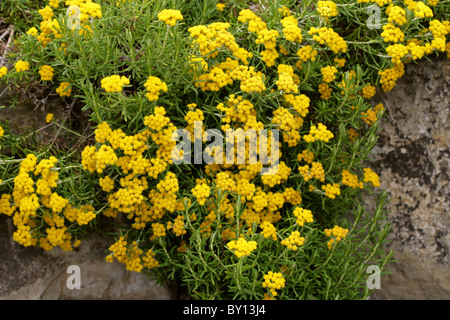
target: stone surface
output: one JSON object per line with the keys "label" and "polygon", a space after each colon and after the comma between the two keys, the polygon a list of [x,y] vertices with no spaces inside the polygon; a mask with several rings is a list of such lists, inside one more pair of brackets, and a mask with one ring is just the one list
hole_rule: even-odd
{"label": "stone surface", "polygon": [[391,92],[378,94],[374,99],[374,103],[382,102],[386,109],[386,114],[381,123],[379,134],[380,138],[373,152],[369,166],[380,175],[381,189],[388,191],[391,200],[388,206],[389,218],[393,231],[390,236],[390,247],[395,253],[393,258],[398,262],[389,265],[391,274],[382,276],[381,287],[373,296],[379,299],[450,299],[450,176],[450,120],[448,115],[450,104],[450,60],[439,59],[432,61],[422,61],[416,65],[410,64],[406,66],[406,72]]}
{"label": "stone surface", "polygon": [[[127,271],[124,265],[117,263],[109,263],[105,261],[105,250],[112,242],[112,237],[102,236],[97,233],[90,236],[90,240],[84,240],[79,248],[71,252],[65,252],[57,248],[47,252],[35,247],[26,248],[16,243],[11,239],[14,228],[11,217],[0,215],[0,300],[39,300],[85,299],[120,300],[124,299],[157,300],[164,300],[175,299],[174,291],[167,285],[157,285],[154,280],[149,280],[145,274]],[[73,283],[69,278],[74,274],[67,270],[70,265],[77,265],[80,269],[80,289],[69,289],[66,283]]]}

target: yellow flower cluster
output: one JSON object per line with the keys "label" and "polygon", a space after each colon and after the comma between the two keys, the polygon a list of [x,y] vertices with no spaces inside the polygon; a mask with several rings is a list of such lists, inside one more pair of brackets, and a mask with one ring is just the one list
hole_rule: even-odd
{"label": "yellow flower cluster", "polygon": [[1,67],[0,70],[0,78],[1,78],[6,75],[8,70],[7,67]]}
{"label": "yellow flower cluster", "polygon": [[48,113],[46,116],[46,123],[50,123],[54,118],[54,117],[53,113]]}
{"label": "yellow flower cluster", "polygon": [[145,257],[143,254],[143,250],[139,248],[136,241],[134,241],[129,245],[123,236],[121,236],[116,242],[109,247],[109,249],[112,253],[106,257],[106,261],[112,263],[115,257],[118,262],[126,265],[126,269],[130,271],[141,272],[144,267],[143,262],[150,267],[159,265],[156,260],[154,260],[152,252],[147,252]]}
{"label": "yellow flower cluster", "polygon": [[244,257],[250,255],[252,251],[256,250],[257,246],[257,242],[255,241],[247,241],[243,238],[242,237],[237,240],[233,240],[227,243],[228,248],[233,251],[235,255],[239,258]]}
{"label": "yellow flower cluster", "polygon": [[155,259],[156,252],[155,254],[151,249],[147,251],[146,255],[142,257],[143,265],[145,267],[150,270],[151,269],[159,266],[159,262]]}
{"label": "yellow flower cluster", "polygon": [[302,151],[302,153],[300,153],[297,155],[297,159],[299,162],[303,160],[310,164],[312,163],[314,159],[314,155],[313,152],[309,151],[305,149],[305,150]]}
{"label": "yellow flower cluster", "polygon": [[[159,174],[165,171],[170,161],[171,152],[176,142],[171,140],[172,132],[176,129],[165,114],[165,109],[157,106],[153,114],[144,118],[144,124],[150,128],[129,137],[119,129],[112,131],[107,123],[100,124],[94,133],[96,141],[102,144],[98,150],[95,146],[87,146],[82,153],[82,164],[84,169],[92,172],[96,171],[101,173],[110,166],[117,166],[126,176],[119,179],[118,189],[113,189],[116,185],[108,175],[100,179],[100,185],[104,191],[109,192],[108,201],[110,209],[127,214],[129,219],[134,218],[135,222],[132,227],[139,229],[143,228],[147,222],[161,218],[166,211],[174,212],[177,204],[176,193],[179,187],[178,181],[173,173],[168,172],[163,180],[159,181],[156,188],[151,190],[148,196],[149,204],[144,201],[146,198],[143,193],[148,188],[147,175],[156,179]],[[158,147],[155,158],[148,159],[142,154],[148,148],[147,141],[150,136]],[[118,156],[122,151],[124,156]],[[149,130],[155,130],[154,134]]]}
{"label": "yellow flower cluster", "polygon": [[145,116],[144,120],[144,124],[152,130],[158,132],[160,131],[169,124],[170,120],[169,118],[165,116],[166,112],[164,108],[162,107],[155,107],[154,112],[153,114],[149,116]]}
{"label": "yellow flower cluster", "polygon": [[424,3],[422,1],[406,0],[404,2],[406,6],[407,4],[408,9],[413,11],[416,18],[426,18],[433,17],[433,12],[430,7],[429,7]]}
{"label": "yellow flower cluster", "polygon": [[[74,208],[69,204],[69,200],[64,198],[57,193],[51,190],[57,186],[58,172],[54,170],[55,163],[58,161],[54,156],[47,159],[43,159],[38,162],[36,156],[30,154],[21,162],[18,175],[14,178],[14,189],[12,195],[2,195],[1,202],[2,207],[1,212],[8,215],[13,215],[13,222],[17,229],[13,236],[13,240],[25,246],[39,246],[46,250],[50,250],[54,247],[57,246],[66,251],[70,251],[81,242],[77,241],[71,242],[72,236],[68,231],[64,224],[66,219],[71,222],[75,221],[78,214],[78,209]],[[37,223],[47,223],[46,234],[33,231],[38,227]],[[41,217],[38,211],[39,207],[46,212]],[[14,200],[15,206],[10,205],[10,199]],[[40,174],[40,178],[35,182],[32,177],[38,177]]]}
{"label": "yellow flower cluster", "polygon": [[392,44],[386,48],[386,51],[391,58],[392,63],[397,64],[401,63],[401,58],[408,54],[409,51],[407,46],[406,46],[402,44]]}
{"label": "yellow flower cluster", "polygon": [[363,188],[363,183],[358,181],[358,176],[349,172],[349,171],[345,169],[343,170],[342,171],[342,184],[346,185],[354,189],[357,188]]}
{"label": "yellow flower cluster", "polygon": [[273,112],[272,123],[277,124],[277,127],[281,130],[283,130],[283,139],[289,146],[293,146],[297,145],[301,138],[299,131],[303,124],[303,120],[301,117],[290,112],[288,108],[280,107]]}
{"label": "yellow flower cluster", "polygon": [[[439,51],[445,52],[446,50],[446,37],[450,32],[450,22],[448,21],[441,22],[438,20],[431,20],[430,23],[429,29],[433,35],[433,39],[431,43],[428,46]],[[429,50],[426,44],[425,47],[425,51]]]}
{"label": "yellow flower cluster", "polygon": [[66,82],[61,82],[59,86],[56,90],[56,91],[61,97],[65,96],[69,97],[71,95],[72,89],[70,86],[70,83]]}
{"label": "yellow flower cluster", "polygon": [[302,226],[303,226],[305,222],[310,223],[314,222],[312,213],[310,210],[299,207],[296,207],[293,212],[294,216],[296,217],[296,221],[297,225]]}
{"label": "yellow flower cluster", "polygon": [[307,62],[308,60],[315,61],[315,59],[318,53],[316,49],[312,49],[314,48],[310,45],[305,45],[307,46],[304,46],[297,51],[297,55],[299,56],[301,62]]}
{"label": "yellow flower cluster", "polygon": [[336,195],[340,195],[340,188],[339,184],[336,183],[323,185],[322,184],[321,189],[325,191],[325,195],[330,198],[333,199],[335,199]]}
{"label": "yellow flower cluster", "polygon": [[317,11],[320,15],[320,16],[326,20],[333,17],[338,16],[338,12],[336,4],[332,1],[325,1],[319,0],[317,3]]}
{"label": "yellow flower cluster", "polygon": [[231,129],[230,122],[238,122],[243,128],[243,130],[252,129],[258,130],[264,128],[264,126],[261,122],[257,121],[257,114],[253,104],[249,101],[245,99],[241,96],[237,96],[231,93],[225,106],[223,103],[218,104],[216,108],[221,112],[225,113],[222,119],[222,123],[225,123],[221,127],[222,131],[226,132],[227,129]]}
{"label": "yellow flower cluster", "polygon": [[[200,88],[203,91],[218,91],[222,88],[233,83],[233,81],[231,77],[219,67],[214,67],[208,72],[197,77],[195,84],[195,86]],[[261,86],[261,84],[257,84],[257,86]],[[246,90],[250,90],[254,88],[248,89]]]}
{"label": "yellow flower cluster", "polygon": [[364,98],[369,99],[373,97],[376,93],[376,87],[369,84],[362,89],[362,94]]}
{"label": "yellow flower cluster", "polygon": [[354,142],[354,141],[358,136],[359,135],[353,128],[349,128],[351,129],[347,130],[348,135],[350,142]]}
{"label": "yellow flower cluster", "polygon": [[150,240],[153,240],[158,237],[164,237],[166,234],[166,228],[163,224],[159,223],[152,223],[151,227],[152,227],[153,234]]}
{"label": "yellow flower cluster", "polygon": [[296,18],[292,16],[286,16],[288,17],[284,17],[281,21],[282,26],[283,24],[283,34],[287,41],[302,43],[302,35],[301,30],[298,26],[298,22]]}
{"label": "yellow flower cluster", "polygon": [[345,53],[347,50],[347,44],[344,39],[337,34],[332,28],[322,27],[321,28],[311,27],[308,33],[313,36],[313,39],[321,44],[325,44],[336,54],[340,52]]}
{"label": "yellow flower cluster", "polygon": [[404,65],[403,63],[400,63],[396,64],[391,68],[386,69],[378,72],[381,77],[380,82],[382,86],[383,91],[388,92],[392,90],[396,85],[396,81],[403,76],[405,71],[404,69]]}
{"label": "yellow flower cluster", "polygon": [[294,71],[292,67],[288,65],[283,64],[279,64],[278,67],[278,79],[276,82],[276,84],[279,90],[285,92],[283,93],[289,94],[294,93],[294,94],[298,93],[298,85],[295,83],[294,78]]}
{"label": "yellow flower cluster", "polygon": [[14,67],[18,73],[19,72],[25,71],[29,69],[29,63],[25,61],[21,60],[18,60],[14,65]]}
{"label": "yellow flower cluster", "polygon": [[206,201],[206,200],[210,195],[210,187],[205,183],[200,183],[202,184],[198,184],[191,190],[193,195],[196,197],[197,201],[200,205],[204,205]]}
{"label": "yellow flower cluster", "polygon": [[323,77],[323,81],[327,83],[334,81],[336,77],[335,74],[337,72],[337,68],[333,66],[327,66],[320,69]]}
{"label": "yellow flower cluster", "polygon": [[275,227],[272,223],[268,221],[264,221],[260,226],[262,230],[261,235],[263,235],[264,238],[270,238],[275,241],[277,240],[277,231]]}
{"label": "yellow flower cluster", "polygon": [[104,178],[100,178],[99,181],[100,187],[101,187],[103,191],[107,192],[111,192],[114,188],[114,180],[109,177],[110,176],[105,176]]}
{"label": "yellow flower cluster", "polygon": [[60,0],[49,0],[49,6],[55,8],[56,10],[59,6],[59,4]]}
{"label": "yellow flower cluster", "polygon": [[236,193],[244,197],[249,201],[252,199],[256,191],[256,186],[247,179],[246,178],[242,178],[237,181],[236,186]]}
{"label": "yellow flower cluster", "polygon": [[144,85],[147,91],[146,96],[150,101],[156,101],[159,97],[162,91],[167,93],[168,89],[167,84],[157,77],[153,76],[149,76]]}
{"label": "yellow flower cluster", "polygon": [[273,187],[282,183],[286,182],[291,172],[291,168],[286,165],[284,161],[280,161],[279,165],[273,167],[273,172],[269,171],[265,174],[261,176],[261,180],[264,185],[271,187]]}
{"label": "yellow flower cluster", "polygon": [[85,22],[86,21],[90,18],[101,18],[102,16],[101,8],[100,4],[96,3],[91,0],[82,0],[78,5],[80,9],[80,13],[79,18],[81,22]]}
{"label": "yellow flower cluster", "polygon": [[303,138],[306,142],[310,143],[319,140],[326,142],[327,142],[334,137],[334,134],[330,131],[327,128],[324,124],[318,122],[318,126],[314,125],[310,127],[310,130],[308,134],[303,136]]}
{"label": "yellow flower cluster", "polygon": [[35,27],[31,27],[27,32],[27,34],[32,35],[30,36],[36,37],[38,33],[38,31]]}
{"label": "yellow flower cluster", "polygon": [[379,177],[372,169],[368,168],[365,168],[363,169],[364,173],[364,177],[363,181],[366,182],[371,183],[374,187],[378,187],[380,186]]}
{"label": "yellow flower cluster", "polygon": [[94,211],[92,209],[91,211],[85,210],[81,210],[77,216],[76,220],[78,224],[78,225],[83,226],[81,225],[86,225],[91,221],[95,219],[96,215]]}
{"label": "yellow flower cluster", "polygon": [[378,104],[372,109],[373,108],[369,108],[366,112],[362,112],[361,115],[363,116],[362,120],[368,124],[368,125],[372,125],[374,123],[378,120],[378,116],[381,116],[385,109],[382,103]]}
{"label": "yellow flower cluster", "polygon": [[217,10],[222,11],[223,11],[226,6],[225,4],[221,3],[217,3],[216,8]]}
{"label": "yellow flower cluster", "polygon": [[187,129],[190,133],[190,138],[192,142],[196,139],[203,140],[203,136],[205,132],[203,125],[201,127],[202,131],[198,130],[196,133],[195,126],[195,122],[198,121],[203,123],[204,117],[203,111],[199,110],[201,109],[197,109],[195,110],[191,110],[187,112],[185,117],[183,118],[187,121],[188,125],[186,127],[186,131]]}
{"label": "yellow flower cluster", "polygon": [[41,16],[42,16],[43,20],[51,20],[54,15],[53,10],[50,6],[45,6],[43,9],[39,9],[38,11]]}
{"label": "yellow flower cluster", "polygon": [[326,100],[330,99],[331,98],[332,90],[329,86],[329,85],[325,83],[322,83],[318,85],[318,91],[321,95],[321,99]]}
{"label": "yellow flower cluster", "polygon": [[401,29],[397,27],[392,23],[387,24],[383,26],[383,33],[382,31],[381,35],[383,38],[384,42],[403,42],[404,38],[404,34]]}
{"label": "yellow flower cluster", "polygon": [[323,182],[325,177],[325,173],[322,164],[318,162],[312,162],[311,168],[309,165],[300,166],[299,168],[299,172],[302,176],[305,181],[308,181],[313,178]]}
{"label": "yellow flower cluster", "polygon": [[176,236],[181,236],[187,233],[187,232],[185,229],[185,220],[184,216],[178,215],[174,221],[173,224],[168,225],[167,229],[173,228],[172,229],[173,231]]}
{"label": "yellow flower cluster", "polygon": [[262,59],[266,64],[269,68],[275,64],[275,60],[279,57],[279,55],[276,49],[276,41],[279,36],[279,32],[274,29],[269,30],[266,23],[259,17],[255,13],[248,9],[244,9],[239,12],[238,22],[239,21],[243,23],[248,23],[248,31],[256,34],[257,38],[255,42],[257,44],[264,44],[265,50],[260,53]]}
{"label": "yellow flower cluster", "polygon": [[289,249],[295,251],[299,248],[298,247],[303,245],[305,240],[304,237],[300,237],[300,233],[299,231],[295,231],[291,233],[289,237],[282,240],[281,243],[281,244],[285,246]]}
{"label": "yellow flower cluster", "polygon": [[298,95],[288,94],[284,94],[283,97],[284,101],[290,106],[302,117],[306,117],[309,111],[310,102],[310,98],[303,94]]}
{"label": "yellow flower cluster", "polygon": [[115,75],[111,75],[113,76],[106,77],[101,80],[101,86],[106,92],[111,93],[120,92],[123,90],[123,86],[126,85],[130,84],[130,82],[128,78],[124,76]]}
{"label": "yellow flower cluster", "polygon": [[333,243],[337,243],[338,242],[342,239],[346,237],[349,231],[350,230],[337,226],[339,225],[335,225],[332,229],[325,229],[324,231],[326,236],[329,237],[335,237],[331,239],[330,239],[327,244],[328,248],[331,250]]}
{"label": "yellow flower cluster", "polygon": [[274,273],[273,271],[269,271],[266,275],[263,276],[264,280],[263,285],[262,283],[263,288],[268,288],[270,292],[272,297],[274,297],[278,294],[276,290],[279,290],[285,287],[285,280],[282,274],[283,273],[278,272]]}
{"label": "yellow flower cluster", "polygon": [[386,9],[386,13],[388,16],[388,22],[394,22],[400,26],[404,25],[407,21],[406,16],[406,12],[402,7],[391,4]]}
{"label": "yellow flower cluster", "polygon": [[165,9],[158,13],[158,19],[163,22],[170,26],[174,26],[175,25],[177,21],[179,21],[183,20],[183,17],[180,11],[181,10]]}
{"label": "yellow flower cluster", "polygon": [[41,43],[43,47],[47,47],[45,46],[52,41],[52,40],[51,36],[57,39],[58,39],[62,38],[61,29],[59,22],[55,19],[51,20],[45,20],[41,21],[40,26],[40,30],[41,30],[40,34],[36,36],[37,40]]}
{"label": "yellow flower cluster", "polygon": [[54,68],[48,65],[44,65],[40,68],[39,73],[41,76],[41,80],[44,81],[51,81],[53,77],[54,73]]}
{"label": "yellow flower cluster", "polygon": [[241,83],[240,88],[242,91],[250,93],[255,92],[262,92],[266,90],[266,87],[264,83],[264,78],[262,74],[263,73],[258,73],[255,75],[242,79]]}

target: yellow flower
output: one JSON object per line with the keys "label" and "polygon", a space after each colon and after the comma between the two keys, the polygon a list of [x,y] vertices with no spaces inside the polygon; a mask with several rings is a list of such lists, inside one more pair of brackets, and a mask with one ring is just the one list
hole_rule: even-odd
{"label": "yellow flower", "polygon": [[0,78],[1,78],[6,75],[8,70],[7,67],[1,67],[0,70]]}
{"label": "yellow flower", "polygon": [[38,32],[38,31],[35,27],[31,27],[27,32],[27,34],[31,35],[35,37],[37,36]]}
{"label": "yellow flower", "polygon": [[340,52],[345,53],[347,50],[347,44],[344,39],[337,34],[332,28],[323,27],[319,28],[311,27],[308,33],[313,36],[313,39],[321,44],[325,44],[336,54]]}
{"label": "yellow flower", "polygon": [[71,94],[72,89],[70,87],[70,83],[66,82],[61,82],[59,86],[56,90],[56,91],[61,97],[63,96],[67,96],[68,98]]}
{"label": "yellow flower", "polygon": [[226,5],[222,3],[218,3],[216,6],[216,9],[220,11],[223,11],[226,6]]}
{"label": "yellow flower", "polygon": [[144,86],[147,90],[146,97],[151,101],[156,101],[159,97],[161,91],[167,92],[168,88],[166,83],[162,81],[158,78],[153,76],[149,76],[147,80],[144,85]]}
{"label": "yellow flower", "polygon": [[351,174],[348,170],[344,169],[342,172],[342,184],[346,185],[353,188],[353,189],[358,188],[363,188],[363,183],[358,181],[358,179],[357,175]]}
{"label": "yellow flower", "polygon": [[44,20],[51,20],[54,14],[52,8],[48,6],[47,6],[42,9],[39,9],[38,11],[40,15],[41,15]]}
{"label": "yellow flower", "polygon": [[317,10],[321,17],[325,19],[326,20],[328,20],[328,18],[334,17],[338,15],[338,12],[336,4],[332,1],[323,1],[319,0],[317,3]]}
{"label": "yellow flower", "polygon": [[369,99],[373,97],[376,93],[376,87],[369,84],[362,89],[362,93],[364,97],[364,98]]}
{"label": "yellow flower", "polygon": [[204,205],[207,198],[209,197],[210,193],[210,187],[205,183],[200,183],[202,184],[197,184],[196,187],[191,190],[192,194],[196,197],[197,201],[200,205]]}
{"label": "yellow flower", "polygon": [[333,66],[327,66],[323,68],[321,68],[321,72],[323,76],[323,81],[328,83],[334,81],[336,77],[335,76],[336,71],[337,73],[337,68]]}
{"label": "yellow flower", "polygon": [[317,56],[318,52],[310,45],[306,45],[298,50],[297,53],[297,54],[302,62],[305,62],[309,60],[314,61],[315,61],[315,57]]}
{"label": "yellow flower", "polygon": [[257,242],[255,241],[247,241],[243,238],[239,238],[238,240],[233,240],[227,243],[228,248],[233,251],[235,255],[239,258],[247,256],[253,251],[257,248]]}
{"label": "yellow flower", "polygon": [[330,198],[333,199],[335,199],[336,195],[340,195],[340,191],[339,184],[335,183],[333,184],[329,184],[323,185],[322,184],[321,189],[325,191],[325,195]]}
{"label": "yellow flower", "polygon": [[278,272],[274,273],[273,271],[269,271],[266,275],[263,276],[264,280],[263,285],[262,283],[263,288],[268,288],[271,293],[272,297],[278,296],[276,290],[279,290],[285,287],[285,280],[281,272]]}
{"label": "yellow flower", "polygon": [[304,242],[304,237],[300,237],[300,232],[298,231],[293,231],[290,236],[281,241],[281,244],[285,246],[289,249],[295,251],[298,249],[298,246],[302,246]]}
{"label": "yellow flower", "polygon": [[101,86],[106,92],[110,93],[121,92],[123,88],[124,85],[128,85],[130,82],[128,78],[124,76],[115,75],[111,75],[113,76],[106,77],[101,80]]}
{"label": "yellow flower", "polygon": [[54,119],[54,115],[52,113],[48,113],[46,116],[46,122],[49,123]]}
{"label": "yellow flower", "polygon": [[29,69],[29,63],[25,61],[19,60],[15,63],[15,65],[14,66],[17,72],[25,71]]}
{"label": "yellow flower", "polygon": [[170,26],[174,26],[175,25],[177,21],[179,21],[183,20],[183,17],[180,11],[179,10],[167,9],[163,9],[158,15],[158,19],[163,22]]}
{"label": "yellow flower", "polygon": [[275,226],[271,223],[267,221],[264,221],[261,225],[261,230],[262,228],[261,236],[262,234],[264,238],[272,238],[272,240],[276,241],[277,239],[277,235]]}
{"label": "yellow flower", "polygon": [[44,65],[40,68],[39,73],[41,76],[41,80],[44,81],[51,81],[53,77],[54,73],[54,69],[50,66],[46,65]]}
{"label": "yellow flower", "polygon": [[363,169],[364,173],[364,180],[362,181],[370,183],[375,187],[379,187],[380,186],[379,177],[374,171],[369,168],[365,168]]}
{"label": "yellow flower", "polygon": [[304,140],[309,143],[313,142],[317,140],[321,140],[325,142],[327,142],[332,138],[334,137],[333,133],[328,130],[327,130],[326,126],[319,122],[317,126],[314,125],[310,127],[310,129],[309,134],[303,136]]}
{"label": "yellow flower", "polygon": [[310,210],[299,207],[296,207],[293,212],[294,216],[297,218],[296,222],[299,226],[303,226],[305,222],[310,223],[311,223],[315,220],[313,220],[313,216]]}
{"label": "yellow flower", "polygon": [[324,232],[327,237],[335,237],[331,239],[330,239],[327,244],[328,248],[331,250],[333,243],[337,243],[338,242],[342,239],[345,238],[349,231],[350,230],[337,226],[339,225],[335,225],[332,229],[325,229]]}

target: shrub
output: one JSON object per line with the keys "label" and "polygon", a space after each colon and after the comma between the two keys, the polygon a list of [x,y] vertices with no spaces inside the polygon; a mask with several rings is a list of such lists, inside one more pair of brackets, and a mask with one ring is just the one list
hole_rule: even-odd
{"label": "shrub", "polygon": [[[367,156],[376,144],[378,124],[385,111],[383,104],[373,106],[371,100],[377,90],[390,91],[404,72],[404,65],[435,53],[450,51],[445,39],[450,31],[448,2],[373,1],[380,12],[380,28],[367,28],[369,1],[347,3],[327,1],[272,1],[254,4],[243,1],[180,1],[116,0],[112,1],[68,0],[56,6],[51,2],[33,15],[41,21],[19,36],[9,58],[19,62],[2,77],[12,86],[39,87],[54,91],[70,103],[79,103],[94,131],[81,136],[77,152],[54,154],[51,149],[17,152],[16,159],[3,159],[2,212],[12,216],[17,229],[13,239],[26,246],[35,245],[49,251],[56,246],[68,251],[79,245],[89,228],[110,224],[116,232],[116,241],[108,248],[107,261],[123,263],[129,271],[146,272],[163,282],[173,278],[188,288],[189,294],[198,299],[364,299],[371,293],[366,284],[368,264],[378,265],[383,272],[393,253],[384,249],[389,229],[384,209],[388,197],[382,192],[376,209],[369,213],[362,204],[361,193],[380,186],[378,175],[366,165]],[[225,153],[236,138],[248,150],[241,154],[238,149]],[[258,149],[249,152],[252,142],[247,132],[257,132]],[[4,144],[18,138],[8,131],[3,138]],[[219,145],[213,145],[206,135],[212,132]],[[48,119],[64,129],[59,119]],[[205,158],[197,158],[200,149]],[[234,161],[225,161],[230,154]]]}

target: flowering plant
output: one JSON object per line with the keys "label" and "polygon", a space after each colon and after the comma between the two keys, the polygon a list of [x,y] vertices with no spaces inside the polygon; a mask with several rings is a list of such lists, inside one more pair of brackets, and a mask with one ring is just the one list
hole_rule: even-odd
{"label": "flowering plant", "polygon": [[[47,150],[17,151],[16,157],[24,157],[18,166],[5,159],[3,190],[1,212],[12,216],[17,229],[13,238],[23,245],[72,250],[82,243],[87,230],[108,224],[116,234],[105,261],[122,263],[129,271],[150,273],[162,283],[172,278],[187,288],[189,294],[198,299],[362,299],[368,296],[366,267],[373,263],[383,270],[393,255],[383,248],[390,228],[385,215],[386,193],[380,193],[375,211],[367,212],[360,195],[380,186],[379,177],[365,161],[376,143],[378,124],[386,109],[381,103],[373,107],[371,99],[379,89],[388,93],[404,73],[404,65],[433,54],[450,50],[446,38],[450,31],[448,1],[373,1],[380,11],[380,30],[366,27],[368,1],[278,1],[260,2],[203,0],[198,3],[137,0],[94,1],[90,0],[69,0],[62,2],[49,1],[37,14],[41,17],[40,25],[32,25],[19,37],[9,58],[17,60],[14,70],[6,70],[1,78],[31,88],[37,84],[80,106],[79,112],[88,117],[86,127],[91,133],[76,133],[80,143],[63,154]],[[192,163],[186,145],[194,144],[194,159],[199,145],[204,157]],[[207,132],[227,140],[213,150]],[[236,140],[244,147],[244,152],[220,148]],[[257,132],[256,161],[251,150],[253,143],[247,132]],[[9,131],[4,143],[17,138]],[[51,116],[49,123],[66,128]],[[204,162],[208,153],[215,161]],[[178,144],[181,133],[188,137]]]}

